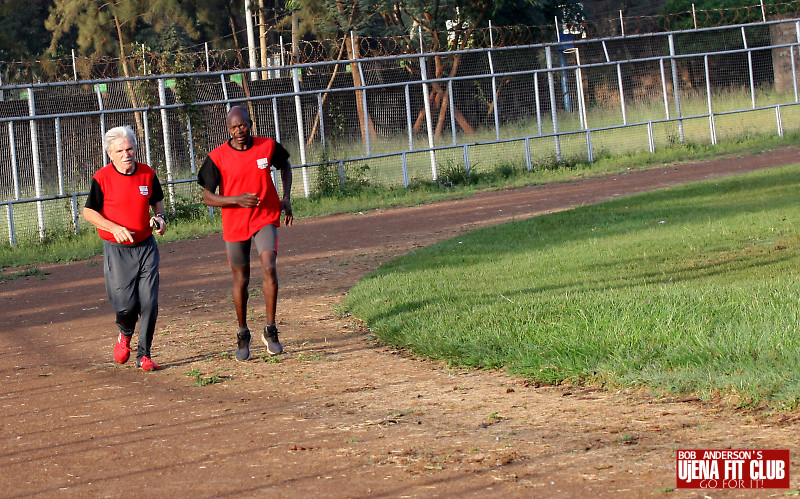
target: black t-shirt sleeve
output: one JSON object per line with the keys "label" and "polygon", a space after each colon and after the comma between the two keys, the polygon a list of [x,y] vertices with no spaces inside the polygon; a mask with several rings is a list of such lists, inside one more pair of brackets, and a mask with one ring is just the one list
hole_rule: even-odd
{"label": "black t-shirt sleeve", "polygon": [[93,177],[88,197],[85,204],[85,207],[99,212],[103,209],[104,198],[103,193],[99,183]]}
{"label": "black t-shirt sleeve", "polygon": [[276,142],[275,148],[273,152],[272,165],[278,168],[282,167],[291,155],[288,152],[281,144]]}
{"label": "black t-shirt sleeve", "polygon": [[206,157],[199,171],[197,180],[200,185],[211,192],[215,192],[221,183],[222,179],[220,170],[210,157]]}
{"label": "black t-shirt sleeve", "polygon": [[154,174],[151,190],[152,193],[150,197],[149,204],[154,207],[157,202],[163,201],[164,197],[163,190],[158,178]]}

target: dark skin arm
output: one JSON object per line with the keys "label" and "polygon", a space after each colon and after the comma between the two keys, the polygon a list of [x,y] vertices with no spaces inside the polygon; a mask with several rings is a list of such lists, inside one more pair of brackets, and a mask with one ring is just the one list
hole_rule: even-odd
{"label": "dark skin arm", "polygon": [[293,220],[293,214],[290,200],[290,196],[292,185],[292,168],[288,159],[280,169],[283,197],[281,201],[281,209],[285,212],[284,224],[291,227]]}

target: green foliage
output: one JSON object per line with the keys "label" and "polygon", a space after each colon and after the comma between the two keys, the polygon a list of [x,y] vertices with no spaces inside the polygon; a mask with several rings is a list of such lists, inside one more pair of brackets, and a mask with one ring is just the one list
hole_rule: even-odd
{"label": "green foliage", "polygon": [[51,34],[49,52],[55,54],[65,52],[62,48],[76,45],[80,54],[98,56],[109,55],[118,56],[120,43],[126,47],[133,43],[145,43],[157,50],[174,51],[190,46],[202,39],[222,38],[230,33],[229,22],[220,22],[220,18],[226,20],[231,12],[239,12],[241,1],[228,1],[182,2],[178,0],[133,0],[115,3],[96,0],[54,0],[44,25]]}
{"label": "green foliage", "polygon": [[314,190],[312,199],[317,199],[325,197],[340,198],[354,195],[364,191],[369,187],[369,181],[367,177],[370,168],[368,164],[357,166],[348,166],[340,172],[338,163],[324,163],[316,167],[316,177]]}
{"label": "green foliage", "polygon": [[188,372],[184,374],[184,376],[191,377],[195,378],[195,386],[205,386],[211,384],[215,384],[223,382],[223,377],[216,373],[212,374],[208,376],[204,376],[202,372],[195,368],[193,368]]}
{"label": "green foliage", "polygon": [[0,3],[0,60],[4,61],[31,58],[42,53],[47,46],[48,34],[44,26],[44,19],[47,14],[48,6],[50,2],[46,0],[8,0]]}
{"label": "green foliage", "polygon": [[477,176],[473,175],[471,170],[466,170],[464,166],[448,160],[447,164],[438,166],[438,183],[445,187],[472,185],[477,182]]}
{"label": "green foliage", "polygon": [[25,277],[34,276],[41,276],[43,279],[45,275],[49,275],[49,272],[42,270],[35,266],[28,266],[18,271],[8,273],[4,273],[0,274],[0,283],[5,281],[14,280]]}

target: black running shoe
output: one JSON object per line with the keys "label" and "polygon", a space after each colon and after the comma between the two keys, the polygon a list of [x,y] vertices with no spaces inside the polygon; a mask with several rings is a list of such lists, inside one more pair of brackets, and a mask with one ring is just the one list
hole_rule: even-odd
{"label": "black running shoe", "polygon": [[250,359],[250,344],[252,339],[251,335],[249,331],[245,331],[237,333],[237,349],[235,353],[235,359],[238,361],[245,361]]}
{"label": "black running shoe", "polygon": [[262,336],[262,340],[267,348],[267,352],[271,355],[278,355],[283,353],[283,348],[281,344],[278,339],[278,330],[275,325],[265,326]]}

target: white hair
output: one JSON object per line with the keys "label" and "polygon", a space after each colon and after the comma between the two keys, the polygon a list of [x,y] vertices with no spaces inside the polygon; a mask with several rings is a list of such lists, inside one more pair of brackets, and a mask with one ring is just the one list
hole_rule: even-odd
{"label": "white hair", "polygon": [[120,126],[109,129],[105,134],[103,142],[104,150],[108,151],[109,148],[113,142],[119,139],[128,139],[136,148],[138,145],[136,136],[130,126],[124,125],[126,126]]}

